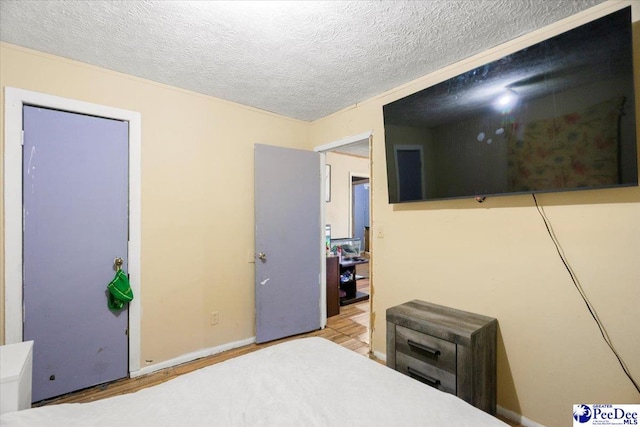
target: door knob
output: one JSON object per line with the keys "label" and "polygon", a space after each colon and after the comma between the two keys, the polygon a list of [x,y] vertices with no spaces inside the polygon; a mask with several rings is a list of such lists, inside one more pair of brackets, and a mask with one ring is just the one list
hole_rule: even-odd
{"label": "door knob", "polygon": [[258,258],[262,261],[266,261],[267,258],[266,253],[262,252],[261,251],[258,255]]}

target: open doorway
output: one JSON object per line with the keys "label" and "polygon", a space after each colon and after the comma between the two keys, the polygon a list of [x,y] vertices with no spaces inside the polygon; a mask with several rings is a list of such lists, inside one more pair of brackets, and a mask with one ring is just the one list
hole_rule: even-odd
{"label": "open doorway", "polygon": [[358,352],[369,353],[371,346],[371,317],[372,291],[371,264],[373,252],[367,233],[373,214],[371,207],[371,158],[370,153],[371,131],[318,147],[314,150],[322,153],[330,175],[327,182],[324,209],[324,222],[331,231],[331,242],[328,246],[331,250],[341,241],[346,241],[350,251],[356,246],[356,253],[343,251],[338,265],[338,289],[342,296],[339,300],[339,310],[329,310],[332,300],[330,276],[336,275],[329,268],[327,262],[327,327],[347,335],[354,340],[353,344],[363,346]]}
{"label": "open doorway", "polygon": [[370,183],[369,174],[350,173],[350,179],[351,187],[350,196],[351,238],[355,239],[360,244],[360,252],[359,257],[363,262],[355,265],[356,294],[368,300],[371,293],[369,268],[371,251],[369,234],[370,226]]}

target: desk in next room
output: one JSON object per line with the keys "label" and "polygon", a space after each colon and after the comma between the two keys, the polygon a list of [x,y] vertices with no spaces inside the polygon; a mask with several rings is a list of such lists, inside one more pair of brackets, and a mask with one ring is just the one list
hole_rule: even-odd
{"label": "desk in next room", "polygon": [[[344,297],[341,292],[340,305],[342,306],[368,300],[369,299],[369,295],[363,292],[357,290],[356,265],[368,264],[369,260],[367,259],[357,258],[355,259],[344,259],[339,263],[340,285],[340,290],[344,292]],[[343,277],[348,277],[347,281],[343,281]]]}

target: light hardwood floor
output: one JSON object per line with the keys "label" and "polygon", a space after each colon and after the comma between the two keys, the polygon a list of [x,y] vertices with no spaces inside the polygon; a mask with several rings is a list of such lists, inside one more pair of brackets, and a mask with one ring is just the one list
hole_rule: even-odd
{"label": "light hardwood floor", "polygon": [[[93,387],[52,399],[34,404],[34,406],[40,406],[64,403],[77,403],[94,401],[117,395],[129,393],[164,382],[186,373],[273,345],[289,340],[313,336],[323,337],[357,353],[367,356],[380,363],[384,362],[370,355],[369,336],[369,300],[356,304],[340,307],[340,314],[329,318],[325,329],[312,332],[264,344],[253,344],[196,360],[147,375],[135,378],[128,378]],[[369,288],[368,271],[368,266],[359,268],[357,273],[366,277],[357,282],[358,290],[368,292]],[[523,427],[505,419],[497,417],[511,426]]]}

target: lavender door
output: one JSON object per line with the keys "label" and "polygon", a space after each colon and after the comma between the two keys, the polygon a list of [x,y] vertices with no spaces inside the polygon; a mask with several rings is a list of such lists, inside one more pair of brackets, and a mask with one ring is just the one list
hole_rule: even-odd
{"label": "lavender door", "polygon": [[352,237],[360,239],[362,251],[364,250],[365,242],[364,232],[365,228],[369,226],[369,183],[367,179],[367,183],[352,184],[353,196],[353,224]]}
{"label": "lavender door", "polygon": [[127,376],[128,372],[128,310],[112,311],[108,309],[106,287],[114,275],[113,262],[116,257],[123,258],[126,272],[128,229],[128,123],[119,121],[36,107],[25,106],[23,110],[24,136],[23,159],[24,251],[23,256],[24,340],[34,340],[32,401],[37,401]]}
{"label": "lavender door", "polygon": [[322,239],[324,228],[320,223],[320,158],[318,153],[256,144],[255,149],[255,246],[257,255],[255,269],[256,341],[260,343],[315,330],[320,328],[320,264],[324,246]]}

